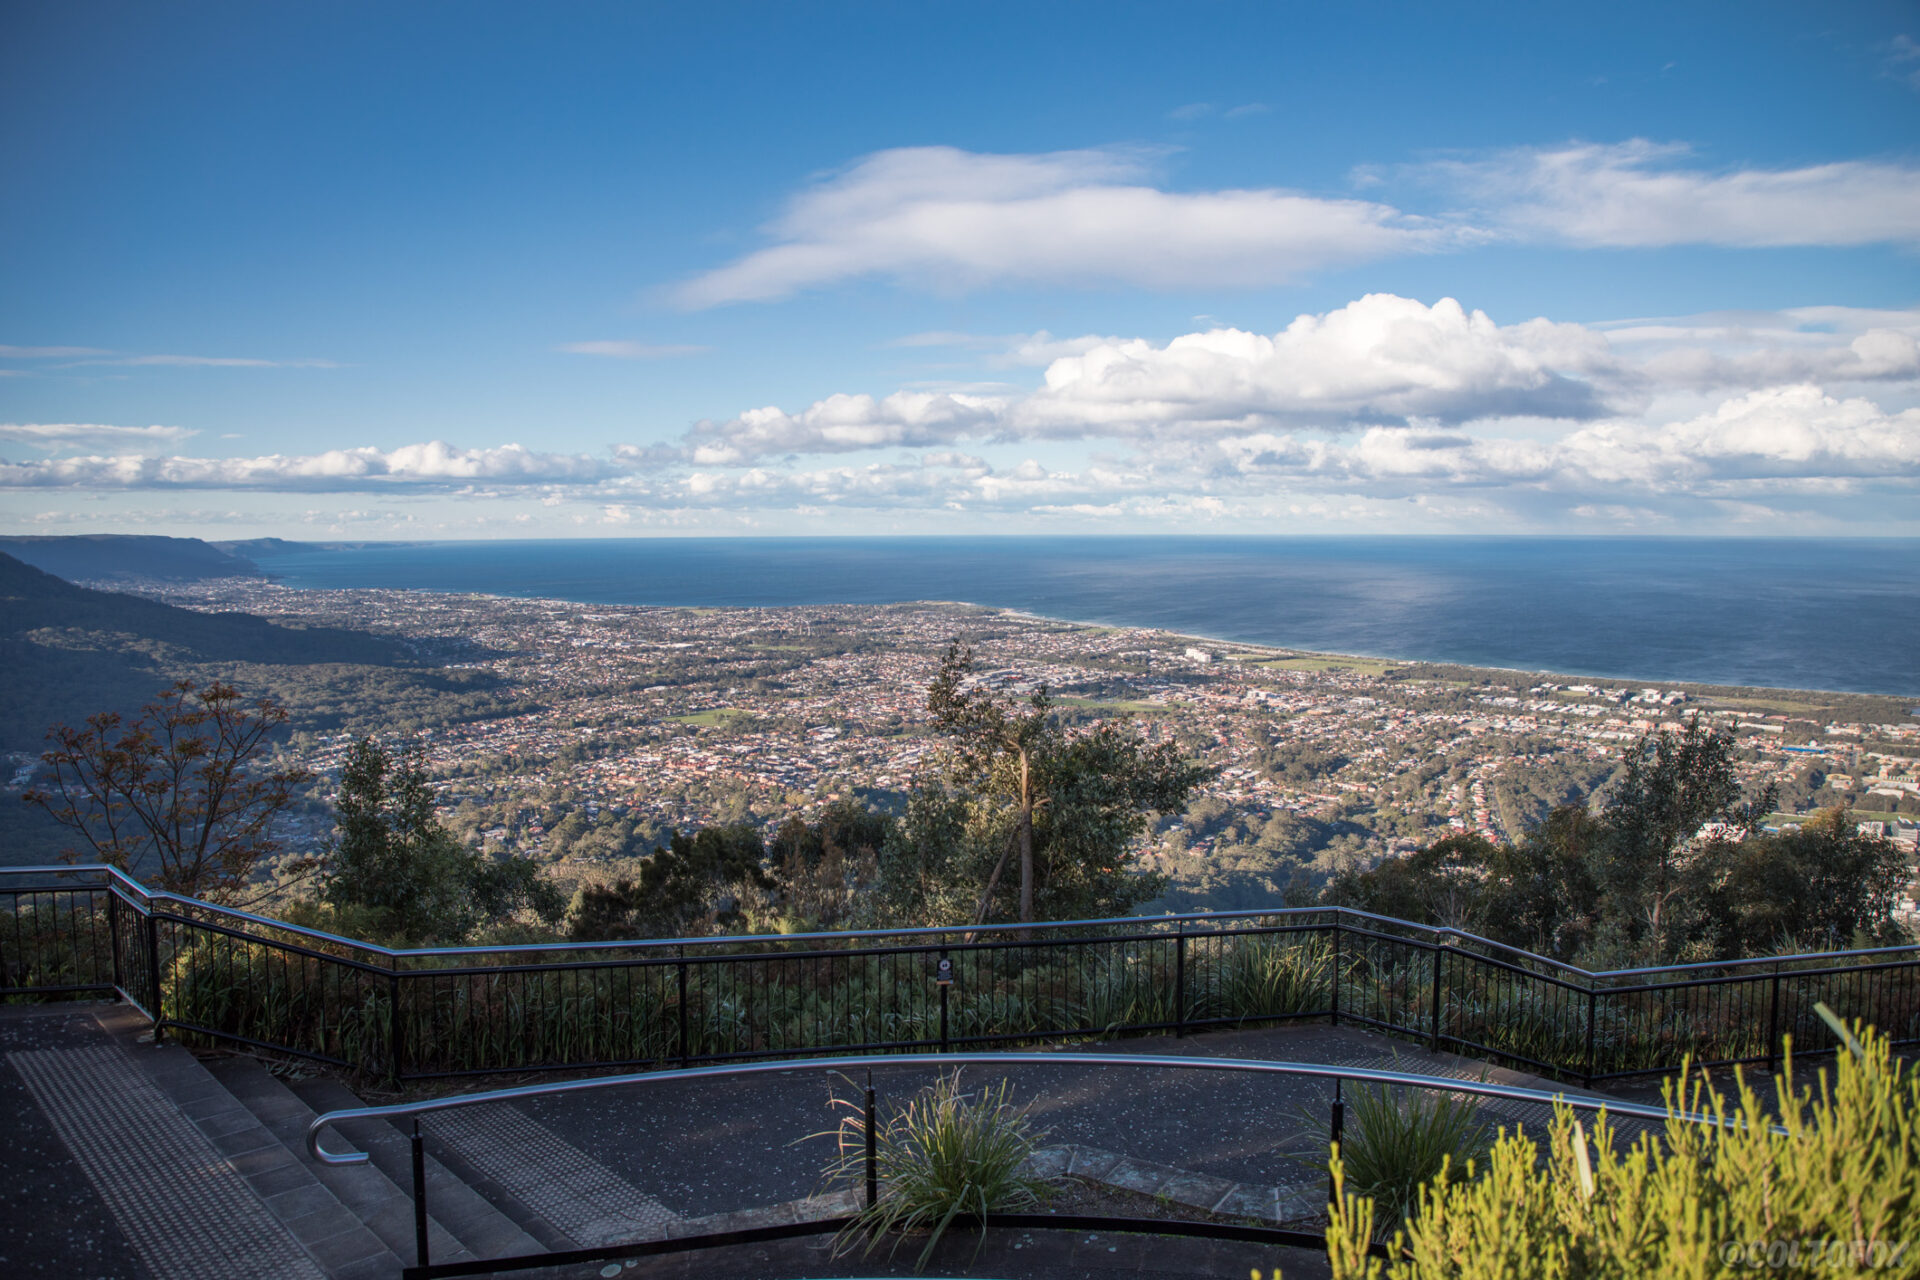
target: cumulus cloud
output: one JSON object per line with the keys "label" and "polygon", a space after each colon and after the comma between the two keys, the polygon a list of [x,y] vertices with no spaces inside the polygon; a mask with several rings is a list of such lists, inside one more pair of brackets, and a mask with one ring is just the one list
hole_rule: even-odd
{"label": "cumulus cloud", "polygon": [[1773,312],[1742,312],[1626,322],[1598,327],[1622,357],[1651,387],[1697,389],[1767,386],[1803,382],[1830,384],[1913,381],[1920,378],[1920,312],[1840,307],[1806,307]]}
{"label": "cumulus cloud", "polygon": [[1676,245],[1713,245],[1743,247],[1920,244],[1920,168],[1907,163],[1847,161],[1793,169],[1713,171],[1687,166],[1688,147],[1638,139],[1618,144],[1516,149],[1483,159],[1443,161],[1419,167],[1418,174],[1447,185],[1466,199],[1477,217],[1516,236],[1585,247],[1650,247]]}
{"label": "cumulus cloud", "polygon": [[1601,416],[1611,404],[1602,382],[1619,371],[1605,337],[1581,326],[1537,320],[1504,327],[1448,298],[1432,306],[1382,293],[1322,315],[1302,315],[1273,337],[1228,328],[1185,335],[1165,343],[1092,337],[1061,342],[1042,332],[1022,341],[1006,355],[1013,362],[1048,360],[1043,387],[1024,397],[901,393],[886,397],[837,395],[794,413],[766,407],[729,421],[700,423],[687,442],[697,463],[738,463],[785,453],[847,452],[889,446],[925,447],[972,438],[1137,438],[1183,432],[1208,434],[1291,422],[1333,428],[1423,418],[1451,421],[1520,415],[1579,420]]}
{"label": "cumulus cloud", "polygon": [[[1920,409],[1889,413],[1865,398],[1836,399],[1809,385],[1754,391],[1725,401],[1708,413],[1662,425],[1620,419],[1587,424],[1556,440],[1515,438],[1423,427],[1371,427],[1352,443],[1257,433],[1225,439],[1208,446],[1239,477],[1350,487],[1387,495],[1434,487],[1529,488],[1571,495],[1664,495],[1716,496],[1789,488],[1849,493],[1868,481],[1911,489],[1920,481]],[[1207,458],[1191,454],[1175,460],[1190,470]]]}
{"label": "cumulus cloud", "polygon": [[1081,355],[1061,357],[1047,367],[1044,388],[1021,406],[1019,417],[1043,428],[1061,426],[1078,435],[1111,428],[1123,435],[1166,425],[1307,421],[1328,426],[1429,417],[1446,421],[1519,415],[1571,419],[1593,418],[1605,411],[1605,397],[1588,378],[1613,372],[1616,363],[1604,338],[1580,326],[1534,320],[1506,328],[1446,297],[1430,307],[1410,299],[1376,293],[1323,315],[1302,315],[1273,337],[1228,329],[1185,335],[1159,347],[1143,341],[1099,344]]}
{"label": "cumulus cloud", "polygon": [[797,453],[847,452],[889,447],[925,447],[995,431],[1007,406],[1004,399],[957,393],[902,391],[879,399],[866,395],[836,394],[793,414],[774,407],[751,410],[729,421],[699,423],[687,436],[687,456],[697,465],[738,464],[765,457]]}
{"label": "cumulus cloud", "polygon": [[24,463],[0,462],[0,487],[21,488],[339,490],[458,486],[463,484],[524,485],[589,483],[618,473],[613,462],[584,456],[533,452],[517,444],[468,450],[435,440],[385,451],[370,447],[335,450],[309,455],[270,455],[242,458],[147,457],[135,455],[89,456]]}
{"label": "cumulus cloud", "polygon": [[0,441],[23,444],[48,453],[76,449],[158,449],[177,445],[199,433],[195,430],[181,427],[156,425],[139,427],[93,424],[0,423]]}
{"label": "cumulus cloud", "polygon": [[[1046,349],[1045,377],[1032,389],[942,389],[835,395],[794,411],[772,406],[697,425],[675,441],[618,444],[603,456],[430,443],[232,458],[177,456],[186,428],[27,424],[0,427],[0,440],[62,457],[0,463],[0,487],[21,491],[215,490],[520,496],[524,504],[575,505],[595,520],[697,519],[868,510],[935,520],[942,513],[1126,520],[1313,518],[1316,512],[1375,512],[1376,504],[1412,501],[1429,526],[1526,518],[1652,527],[1662,520],[1788,518],[1818,508],[1831,521],[1899,521],[1920,488],[1920,409],[1910,408],[1920,376],[1920,312],[1834,308],[1643,319],[1592,327],[1536,319],[1508,326],[1456,304],[1373,294],[1330,312],[1300,316],[1272,335],[1220,328],[1163,341],[1004,335],[982,360]],[[939,334],[924,339],[958,347],[969,335]]]}
{"label": "cumulus cloud", "polygon": [[774,244],[680,285],[671,296],[691,309],[785,297],[809,288],[878,275],[953,291],[1014,282],[1089,285],[1121,283],[1157,289],[1268,286],[1325,267],[1444,247],[1459,234],[1369,201],[1321,198],[1273,188],[1174,193],[1149,184],[1151,156],[1135,151],[1096,149],[1024,155],[979,154],[948,147],[916,147],[876,152],[799,193],[765,230]]}

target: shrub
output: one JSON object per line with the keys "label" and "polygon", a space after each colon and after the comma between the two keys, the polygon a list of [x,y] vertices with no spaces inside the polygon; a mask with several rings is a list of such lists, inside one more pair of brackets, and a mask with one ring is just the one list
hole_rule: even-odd
{"label": "shrub", "polygon": [[[1369,1084],[1356,1084],[1346,1087],[1347,1117],[1337,1157],[1353,1190],[1373,1203],[1386,1230],[1411,1214],[1419,1204],[1422,1187],[1436,1183],[1444,1185],[1470,1175],[1475,1163],[1485,1158],[1494,1136],[1479,1118],[1472,1099],[1461,1095]],[[1328,1140],[1332,1139],[1325,1119],[1315,1115],[1310,1122]]]}
{"label": "shrub", "polygon": [[[1383,1261],[1364,1252],[1373,1230],[1373,1203],[1341,1189],[1332,1212],[1327,1249],[1335,1280],[1428,1280],[1508,1276],[1603,1280],[1647,1276],[1704,1276],[1757,1268],[1792,1274],[1871,1269],[1883,1275],[1913,1275],[1920,1261],[1920,1081],[1911,1064],[1892,1057],[1886,1037],[1861,1029],[1856,1053],[1844,1054],[1809,1087],[1795,1087],[1790,1067],[1774,1081],[1772,1109],[1740,1075],[1733,1100],[1696,1082],[1668,1087],[1665,1137],[1646,1134],[1623,1152],[1604,1113],[1590,1136],[1569,1108],[1558,1107],[1548,1136],[1545,1170],[1534,1140],[1516,1130],[1493,1145],[1482,1177],[1427,1188]],[[1691,1124],[1678,1113],[1705,1110],[1719,1125]],[[1344,1161],[1335,1160],[1336,1186],[1345,1182]]]}
{"label": "shrub", "polygon": [[1259,1019],[1295,1013],[1319,1012],[1330,1007],[1333,966],[1330,947],[1324,939],[1310,938],[1300,941],[1258,936],[1238,939],[1225,950],[1218,963],[1217,990],[1218,1014],[1203,1004],[1201,1015]]}
{"label": "shrub", "polygon": [[[947,1228],[959,1217],[1033,1208],[1047,1196],[1050,1183],[1031,1171],[1031,1160],[1045,1135],[1032,1128],[1024,1107],[1011,1106],[1009,1082],[982,1088],[976,1096],[962,1091],[957,1070],[921,1092],[875,1130],[876,1164],[881,1189],[873,1205],[864,1207],[836,1241],[836,1253],[847,1252],[863,1237],[869,1254],[888,1232],[930,1231],[915,1268],[924,1266]],[[864,1115],[858,1105],[839,1098],[835,1103],[851,1111],[833,1133],[838,1142],[838,1157],[826,1172],[831,1180],[863,1177],[866,1134]]]}

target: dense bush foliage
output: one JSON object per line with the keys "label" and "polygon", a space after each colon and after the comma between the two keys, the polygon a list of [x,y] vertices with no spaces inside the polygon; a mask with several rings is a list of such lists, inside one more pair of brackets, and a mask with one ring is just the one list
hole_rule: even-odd
{"label": "dense bush foliage", "polygon": [[[1843,1054],[1808,1086],[1782,1073],[1768,1100],[1743,1079],[1732,1098],[1695,1084],[1669,1088],[1665,1134],[1646,1134],[1625,1148],[1603,1115],[1589,1132],[1567,1107],[1558,1109],[1546,1139],[1546,1168],[1534,1138],[1518,1131],[1506,1135],[1462,1178],[1424,1190],[1417,1210],[1392,1241],[1389,1261],[1366,1256],[1376,1216],[1374,1203],[1343,1189],[1332,1215],[1327,1241],[1335,1280],[1486,1280],[1523,1276],[1549,1280],[1637,1280],[1641,1277],[1700,1277],[1761,1270],[1796,1275],[1854,1272],[1911,1276],[1920,1264],[1920,1080],[1910,1063],[1892,1056],[1886,1038],[1862,1030],[1857,1054]],[[1711,1114],[1716,1126],[1689,1124],[1680,1112]],[[1336,1159],[1336,1181],[1347,1177]]]}
{"label": "dense bush foliage", "polygon": [[1415,853],[1335,877],[1323,899],[1417,922],[1454,927],[1594,969],[1707,960],[1781,952],[1829,950],[1909,940],[1890,914],[1906,872],[1905,860],[1888,839],[1861,835],[1843,809],[1828,810],[1796,831],[1763,835],[1758,824],[1774,803],[1772,792],[1746,797],[1735,774],[1732,736],[1704,728],[1697,717],[1680,733],[1647,734],[1630,753],[1622,779],[1596,814],[1580,806],[1561,806],[1513,846],[1496,845],[1476,835],[1453,835]]}

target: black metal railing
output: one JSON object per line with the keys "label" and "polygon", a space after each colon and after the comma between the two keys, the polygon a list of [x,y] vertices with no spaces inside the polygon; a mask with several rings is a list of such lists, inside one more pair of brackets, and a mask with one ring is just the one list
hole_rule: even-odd
{"label": "black metal railing", "polygon": [[[416,1262],[403,1270],[403,1280],[433,1280],[566,1266],[835,1233],[851,1227],[856,1219],[846,1214],[751,1228],[435,1264],[430,1253],[430,1216],[422,1118],[466,1108],[681,1081],[728,1080],[806,1068],[843,1073],[868,1059],[843,1057],[670,1069],[644,1074],[546,1083],[402,1103],[328,1111],[311,1120],[304,1135],[307,1152],[317,1162],[341,1167],[368,1162],[367,1153],[330,1151],[323,1143],[328,1129],[355,1120],[409,1121]],[[1648,1106],[1600,1096],[1573,1096],[1498,1083],[1320,1063],[1126,1054],[1075,1054],[1075,1064],[1112,1069],[1242,1074],[1269,1079],[1309,1079],[1333,1083],[1327,1133],[1333,1146],[1341,1141],[1344,1114],[1341,1085],[1349,1083],[1609,1113],[1613,1118],[1738,1129],[1746,1118]],[[1293,1227],[1179,1218],[1134,1219],[1105,1216],[993,1213],[955,1219],[955,1227],[1140,1233],[1234,1240],[1284,1246],[1325,1247],[1325,1234],[1304,1221]],[[922,1060],[932,1075],[949,1066],[1058,1066],[1061,1060],[1053,1054],[939,1052]],[[879,1196],[876,1095],[869,1070],[860,1129],[866,1136],[862,1177],[865,1205],[872,1209]],[[1335,1196],[1331,1179],[1327,1188],[1327,1203]],[[1377,1242],[1369,1251],[1387,1257]]]}
{"label": "black metal railing", "polygon": [[1799,1054],[1831,1052],[1836,1038],[1812,1010],[1816,1001],[1881,1028],[1897,1046],[1920,1042],[1920,947],[1902,947],[1594,973],[1468,934],[1332,907],[999,926],[460,948],[390,949],[147,888],[111,867],[0,868],[0,1000],[120,995],[152,1018],[157,1035],[187,1034],[284,1053],[391,1080],[564,1070],[629,1070],[828,1054],[933,1052],[1321,1019],[1347,1022],[1567,1079],[1590,1081],[1669,1072],[1690,1057],[1696,1064],[1775,1063],[1788,1035]]}

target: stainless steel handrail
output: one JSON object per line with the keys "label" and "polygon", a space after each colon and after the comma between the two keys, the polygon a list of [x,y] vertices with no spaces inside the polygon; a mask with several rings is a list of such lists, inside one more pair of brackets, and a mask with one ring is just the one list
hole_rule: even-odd
{"label": "stainless steel handrail", "polygon": [[1189,1069],[1297,1076],[1440,1090],[1550,1105],[1562,1103],[1577,1109],[1665,1121],[1670,1116],[1692,1123],[1739,1128],[1739,1119],[1680,1112],[1601,1097],[1590,1097],[1493,1083],[1366,1068],[1300,1062],[1099,1053],[963,1052],[914,1055],[878,1062],[870,1055],[799,1059],[674,1069],[531,1085],[404,1103],[329,1111],[318,1116],[308,1125],[305,1142],[309,1153],[322,1164],[347,1165],[363,1163],[370,1157],[364,1152],[334,1153],[320,1146],[323,1130],[343,1121],[412,1116],[464,1107],[637,1084],[814,1070],[831,1071],[889,1065],[938,1068],[950,1065],[1088,1065],[1167,1069]]}
{"label": "stainless steel handrail", "polygon": [[1843,963],[1853,958],[1908,952],[1920,957],[1920,945],[1761,957],[1615,970],[1594,971],[1453,928],[1429,926],[1341,906],[1260,909],[1143,917],[1096,918],[1066,921],[779,934],[731,935],[690,938],[395,949],[144,886],[119,869],[105,864],[0,867],[0,875],[103,873],[152,901],[162,899],[243,919],[254,924],[365,952],[396,962],[410,958],[655,950],[693,946],[705,950],[730,945],[755,945],[919,938],[935,939],[960,934],[1043,932],[1106,925],[1156,926],[1310,916],[1345,917],[1423,932],[1437,941],[1407,940],[1418,945],[1445,945],[1436,940],[1450,938],[1496,949],[1586,981],[1642,977],[1653,974],[1825,960]]}

